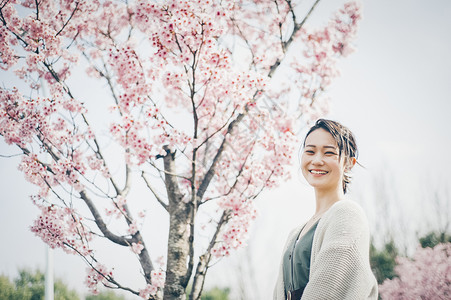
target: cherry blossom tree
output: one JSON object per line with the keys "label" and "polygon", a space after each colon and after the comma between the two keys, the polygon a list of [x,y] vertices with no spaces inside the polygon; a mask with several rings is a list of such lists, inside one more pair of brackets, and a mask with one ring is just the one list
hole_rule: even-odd
{"label": "cherry blossom tree", "polygon": [[[40,188],[32,200],[41,212],[30,229],[52,248],[60,248],[70,254],[79,255],[88,265],[86,283],[95,293],[99,284],[129,292],[147,299],[184,299],[186,286],[192,280],[191,299],[200,299],[207,270],[217,260],[245,244],[249,226],[256,215],[254,200],[264,188],[272,188],[289,176],[288,168],[298,141],[296,135],[305,124],[328,111],[327,100],[323,93],[338,74],[336,60],[350,53],[360,14],[359,5],[349,2],[335,14],[324,28],[309,30],[304,24],[320,0],[314,1],[307,10],[298,1],[282,0],[168,0],[106,1],[92,0],[1,0],[0,5],[0,67],[7,76],[16,76],[25,84],[22,88],[14,87],[7,78],[0,89],[0,133],[6,143],[17,147],[21,155],[20,169],[29,182]],[[166,211],[169,222],[167,256],[159,264],[152,256],[152,247],[144,238],[145,232],[160,229],[143,227],[144,220],[152,216],[141,210],[136,198],[152,199]],[[113,267],[102,262],[97,240],[108,241],[112,247],[127,247],[139,263],[143,280],[138,287],[118,280]],[[108,95],[100,97],[81,96],[73,80],[80,68],[86,71],[85,79],[109,90]],[[108,130],[103,130],[97,125],[100,118],[108,123]],[[147,194],[133,194],[134,189],[145,186]],[[101,117],[92,110],[93,106],[103,106]],[[198,218],[201,211],[210,217]]]}
{"label": "cherry blossom tree", "polygon": [[380,293],[383,299],[449,299],[451,296],[451,243],[437,244],[433,249],[428,247],[424,248],[419,247],[414,255],[413,259],[402,257],[398,257],[397,261],[398,265],[395,268],[398,277],[386,280],[379,287]]}

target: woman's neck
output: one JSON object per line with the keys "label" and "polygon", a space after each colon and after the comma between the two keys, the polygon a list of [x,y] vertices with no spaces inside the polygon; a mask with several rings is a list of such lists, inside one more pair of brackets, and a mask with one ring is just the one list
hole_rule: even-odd
{"label": "woman's neck", "polygon": [[335,203],[343,199],[344,199],[344,193],[342,189],[335,189],[333,190],[326,190],[328,191],[320,190],[315,190],[316,202],[316,208],[315,215],[324,213],[325,211]]}

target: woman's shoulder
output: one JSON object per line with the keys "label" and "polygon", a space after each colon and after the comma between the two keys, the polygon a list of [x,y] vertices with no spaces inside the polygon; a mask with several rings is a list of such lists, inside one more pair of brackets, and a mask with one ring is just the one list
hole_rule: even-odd
{"label": "woman's shoulder", "polygon": [[324,216],[332,219],[346,216],[351,217],[355,217],[366,218],[365,214],[362,208],[359,204],[354,201],[346,199],[338,201],[331,206]]}
{"label": "woman's shoulder", "polygon": [[349,200],[340,200],[331,207],[327,211],[318,225],[319,230],[329,234],[336,234],[342,236],[350,236],[360,235],[365,232],[368,233],[368,225],[366,216],[360,205],[353,201]]}

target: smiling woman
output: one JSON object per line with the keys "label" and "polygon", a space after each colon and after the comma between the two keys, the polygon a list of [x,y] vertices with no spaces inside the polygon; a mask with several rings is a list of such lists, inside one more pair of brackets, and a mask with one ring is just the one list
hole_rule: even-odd
{"label": "smiling woman", "polygon": [[[304,150],[301,163],[302,171],[309,184],[315,187],[314,182],[310,182],[311,175],[317,175],[314,177],[321,177],[328,174],[332,176],[326,176],[327,180],[338,180],[342,183],[344,195],[347,190],[347,186],[350,182],[349,172],[356,162],[357,154],[357,147],[355,138],[351,131],[337,122],[321,119],[308,131],[304,143]],[[315,189],[316,193],[324,189]],[[337,186],[332,184],[331,189]]]}
{"label": "smiling woman", "polygon": [[316,205],[316,212],[308,222],[293,230],[288,238],[283,255],[278,278],[274,293],[274,299],[377,299],[377,283],[369,265],[369,230],[365,214],[357,204],[345,199],[345,195],[350,179],[349,172],[356,163],[357,148],[354,136],[350,130],[337,122],[323,119],[319,119],[316,123],[308,132],[305,139],[301,162],[302,172],[307,181],[315,189]]}

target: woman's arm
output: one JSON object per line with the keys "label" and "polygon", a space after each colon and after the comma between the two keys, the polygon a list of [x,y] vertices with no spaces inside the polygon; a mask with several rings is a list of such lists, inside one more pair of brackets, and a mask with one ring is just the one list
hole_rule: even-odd
{"label": "woman's arm", "polygon": [[377,284],[369,264],[369,232],[366,217],[362,210],[357,204],[347,200],[343,200],[333,206],[318,226],[313,243],[311,265],[309,282],[304,291],[302,299],[306,300],[315,299],[354,299],[358,300],[367,299],[377,299]]}

